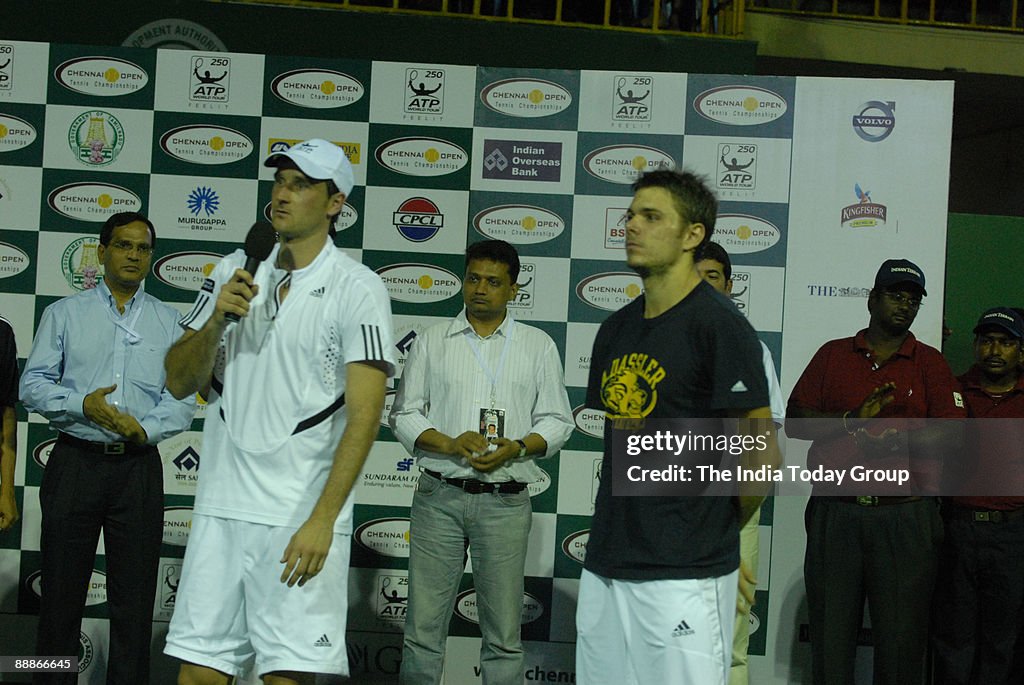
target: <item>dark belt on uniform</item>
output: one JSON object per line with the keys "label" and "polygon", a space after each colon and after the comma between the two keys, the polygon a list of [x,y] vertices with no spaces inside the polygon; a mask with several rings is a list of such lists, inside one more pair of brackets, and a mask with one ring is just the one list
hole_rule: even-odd
{"label": "dark belt on uniform", "polygon": [[973,509],[954,504],[944,508],[944,516],[950,518],[969,522],[986,523],[1005,523],[1019,518],[1024,516],[1024,508],[1005,510]]}
{"label": "dark belt on uniform", "polygon": [[855,504],[865,507],[873,507],[900,504],[919,501],[923,498],[919,496],[841,496],[834,498],[839,502]]}
{"label": "dark belt on uniform", "polygon": [[95,454],[110,456],[139,456],[153,452],[156,448],[150,445],[140,445],[128,442],[113,442],[109,443],[88,441],[60,431],[57,439],[57,443]]}
{"label": "dark belt on uniform", "polygon": [[447,484],[460,489],[469,494],[497,493],[504,494],[517,494],[526,489],[527,484],[514,481],[496,482],[486,482],[475,479],[453,478],[443,476],[439,473],[424,468],[424,473]]}

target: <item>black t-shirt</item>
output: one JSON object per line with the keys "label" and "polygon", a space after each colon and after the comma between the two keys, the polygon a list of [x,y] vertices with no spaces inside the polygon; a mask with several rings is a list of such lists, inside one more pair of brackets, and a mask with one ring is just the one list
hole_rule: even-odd
{"label": "black t-shirt", "polygon": [[729,410],[747,410],[770,405],[761,348],[753,328],[729,300],[703,281],[671,310],[653,319],[643,319],[643,295],[604,321],[593,346],[586,405],[606,412],[604,460],[584,565],[589,571],[608,578],[641,580],[719,577],[734,571],[739,565],[738,510],[732,497],[697,496],[685,497],[612,497],[611,455],[613,416],[658,419],[725,417]]}
{"label": "black t-shirt", "polygon": [[0,316],[0,407],[14,406],[18,398],[18,371],[14,332],[10,324]]}

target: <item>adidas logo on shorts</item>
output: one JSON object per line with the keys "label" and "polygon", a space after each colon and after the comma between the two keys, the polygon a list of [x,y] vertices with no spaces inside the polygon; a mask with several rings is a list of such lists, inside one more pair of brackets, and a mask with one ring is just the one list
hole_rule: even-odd
{"label": "adidas logo on shorts", "polygon": [[695,630],[691,629],[685,620],[681,620],[677,626],[672,633],[672,637],[676,638],[680,637],[694,634]]}
{"label": "adidas logo on shorts", "polygon": [[325,293],[325,288],[326,287],[322,286],[309,292],[310,296],[315,297],[322,297]]}
{"label": "adidas logo on shorts", "polygon": [[325,633],[314,643],[314,647],[331,647],[332,644]]}

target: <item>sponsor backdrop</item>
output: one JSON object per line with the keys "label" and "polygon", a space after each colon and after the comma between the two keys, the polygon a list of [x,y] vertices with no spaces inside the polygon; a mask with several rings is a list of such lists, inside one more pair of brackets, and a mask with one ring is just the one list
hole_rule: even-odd
{"label": "sponsor backdrop", "polygon": [[[380,273],[392,299],[398,356],[403,360],[421,329],[458,312],[466,244],[489,237],[507,240],[519,248],[524,265],[514,315],[549,332],[561,351],[578,429],[560,454],[541,463],[548,477],[531,487],[535,509],[522,616],[530,682],[573,682],[575,599],[597,484],[602,416],[582,407],[592,341],[601,320],[642,293],[640,280],[624,266],[625,212],[638,171],[686,166],[705,174],[723,202],[716,238],[734,257],[735,301],[772,349],[787,390],[821,340],[848,333],[865,320],[864,299],[879,260],[896,253],[918,260],[928,273],[932,301],[941,301],[946,204],[948,172],[952,87],[947,83],[512,69],[30,43],[0,40],[0,312],[14,323],[21,358],[28,355],[36,322],[46,304],[95,284],[102,274],[96,251],[99,224],[114,211],[141,210],[154,219],[160,238],[146,290],[184,311],[219,257],[241,244],[252,221],[267,217],[272,175],[261,158],[311,136],[328,138],[349,153],[358,183],[344,209],[336,244]],[[349,598],[351,671],[362,681],[394,681],[407,598],[408,508],[418,471],[381,419],[381,434],[357,486]],[[14,532],[0,537],[0,633],[12,636],[15,653],[30,653],[39,588],[39,488],[54,435],[39,417],[20,415],[16,484],[23,517]],[[160,649],[174,603],[196,484],[202,473],[201,408],[192,430],[160,444],[165,470],[166,508],[159,592],[154,605],[154,650]],[[785,505],[763,509],[759,600],[753,616],[751,654],[791,654],[785,643],[795,641],[799,592],[791,567],[775,565],[771,525]],[[479,683],[476,597],[468,571],[451,622],[447,684]],[[82,682],[100,682],[107,636],[104,550],[101,543],[90,585],[80,654]],[[777,675],[788,666],[754,656],[754,669]],[[938,331],[939,308],[923,309],[921,329]],[[157,682],[173,682],[174,663],[158,659]],[[797,565],[799,549],[782,550]]]}

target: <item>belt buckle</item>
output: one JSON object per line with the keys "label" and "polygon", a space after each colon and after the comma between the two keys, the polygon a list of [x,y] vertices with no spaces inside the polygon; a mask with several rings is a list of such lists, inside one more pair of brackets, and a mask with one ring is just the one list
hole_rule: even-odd
{"label": "belt buckle", "polygon": [[857,496],[856,502],[859,506],[870,507],[878,506],[879,502],[879,498],[876,496]]}
{"label": "belt buckle", "polygon": [[124,442],[118,442],[116,443],[108,443],[104,444],[104,455],[124,455],[126,450],[126,446]]}

